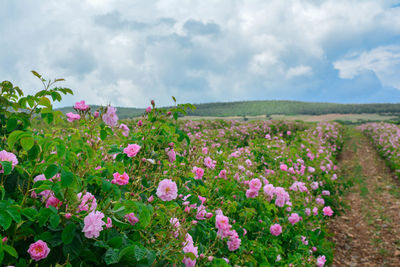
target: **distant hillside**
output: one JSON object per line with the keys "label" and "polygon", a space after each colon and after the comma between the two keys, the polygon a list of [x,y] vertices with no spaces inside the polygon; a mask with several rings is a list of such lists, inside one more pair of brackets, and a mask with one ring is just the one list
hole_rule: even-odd
{"label": "distant hillside", "polygon": [[[191,116],[215,116],[219,117],[234,116],[246,116],[269,115],[277,114],[290,115],[304,114],[309,115],[317,115],[334,113],[345,114],[378,113],[379,114],[400,114],[400,104],[349,104],[323,103],[292,101],[253,101],[231,102],[216,103],[196,104],[197,109],[188,113]],[[144,113],[144,109],[120,107],[117,107],[117,114],[121,119],[141,116]],[[74,111],[72,107],[66,107],[58,109],[65,113]],[[93,111],[99,106],[91,106]]]}

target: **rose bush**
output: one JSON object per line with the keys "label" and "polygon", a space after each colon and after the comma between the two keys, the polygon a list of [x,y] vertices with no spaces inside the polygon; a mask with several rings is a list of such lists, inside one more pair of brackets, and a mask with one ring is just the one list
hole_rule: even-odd
{"label": "rose bush", "polygon": [[178,121],[179,114],[194,106],[188,104],[176,105],[167,110],[157,108],[153,100],[140,120],[119,121],[114,107],[108,107],[93,111],[82,101],[75,104],[76,116],[65,118],[60,112],[52,110],[50,98],[55,101],[61,101],[61,93],[73,93],[69,89],[56,87],[34,72],[47,86],[34,96],[24,96],[21,90],[7,81],[0,84],[1,91],[0,100],[7,104],[0,109],[1,128],[0,155],[1,174],[0,233],[3,238],[0,248],[0,261],[6,265],[26,266],[34,261],[39,266],[59,265],[68,266],[82,265],[87,266],[164,266],[172,264],[190,266],[322,265],[332,260],[332,246],[326,239],[326,222],[338,205],[338,190],[341,184],[336,174],[336,158],[342,146],[341,127],[337,124],[324,123],[316,125],[293,122],[271,121],[266,122],[208,121]]}

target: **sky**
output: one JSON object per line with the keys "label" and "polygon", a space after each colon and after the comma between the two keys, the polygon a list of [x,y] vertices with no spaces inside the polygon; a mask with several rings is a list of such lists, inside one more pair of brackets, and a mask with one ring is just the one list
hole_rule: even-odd
{"label": "sky", "polygon": [[194,103],[281,99],[291,100],[349,103],[400,102],[400,1],[344,0],[199,0],[156,0],[152,1],[120,0],[66,0],[62,1],[0,0],[0,80],[8,80],[30,94],[40,90],[41,82],[29,72],[35,70],[47,78],[66,78],[65,82],[58,84],[74,90],[74,95],[66,97],[56,107],[69,106],[80,99],[92,104],[132,107],[146,107],[153,98],[159,106],[173,105],[171,96],[175,96],[179,103]]}

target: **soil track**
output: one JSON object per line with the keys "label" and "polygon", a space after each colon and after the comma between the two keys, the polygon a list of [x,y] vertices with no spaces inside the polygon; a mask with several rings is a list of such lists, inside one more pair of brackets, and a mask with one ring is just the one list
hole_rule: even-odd
{"label": "soil track", "polygon": [[336,243],[333,265],[337,267],[346,266],[400,266],[400,183],[374,149],[367,138],[357,131],[349,128],[347,140],[339,162],[341,174],[348,181],[354,184],[342,200],[349,207],[342,211],[342,216],[335,218],[329,225],[330,231],[333,235],[331,240]]}

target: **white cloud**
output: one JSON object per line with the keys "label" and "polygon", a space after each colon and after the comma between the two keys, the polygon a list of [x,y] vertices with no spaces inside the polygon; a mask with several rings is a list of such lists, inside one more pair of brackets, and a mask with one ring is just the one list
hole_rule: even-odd
{"label": "white cloud", "polygon": [[312,74],[312,68],[309,66],[300,65],[300,66],[293,67],[288,69],[287,74],[286,72],[286,77],[290,79],[291,78],[301,76],[307,76]]}
{"label": "white cloud", "polygon": [[351,54],[340,60],[334,62],[333,64],[335,68],[339,70],[339,77],[346,79],[351,79],[365,71],[373,71],[384,85],[394,87],[400,90],[400,77],[399,73],[400,65],[400,45],[395,45],[391,46],[382,46],[366,52],[356,53]]}
{"label": "white cloud", "polygon": [[[335,62],[335,68],[339,68],[341,77],[355,75],[365,68],[372,70],[387,85],[397,84],[393,72],[399,70],[399,66],[390,59],[383,59],[374,65],[369,57],[358,54],[353,58],[341,58],[351,51],[369,50],[375,57],[384,58],[384,52],[373,47],[388,47],[400,33],[400,8],[390,8],[392,1],[363,0],[329,0],[325,1],[305,0],[258,0],[250,1],[242,0],[222,1],[210,0],[200,1],[178,0],[141,1],[125,0],[73,0],[58,2],[44,0],[40,5],[28,0],[0,1],[0,36],[5,37],[0,39],[0,78],[10,80],[31,92],[40,84],[28,73],[32,68],[49,77],[65,77],[68,81],[64,84],[75,90],[75,95],[61,105],[69,105],[78,100],[85,99],[90,103],[145,107],[153,97],[162,105],[170,104],[170,96],[174,95],[182,102],[219,101],[279,97],[283,98],[282,92],[300,90],[298,84],[292,84],[291,78],[304,77],[312,84],[319,85],[329,81],[318,80],[318,73],[324,71],[324,67]],[[370,38],[367,47],[363,43],[364,38]],[[393,57],[397,52],[385,49]],[[383,64],[387,61],[393,62],[387,66]],[[371,38],[376,34],[380,34],[379,38]],[[303,84],[302,88],[309,88],[308,84]]]}

